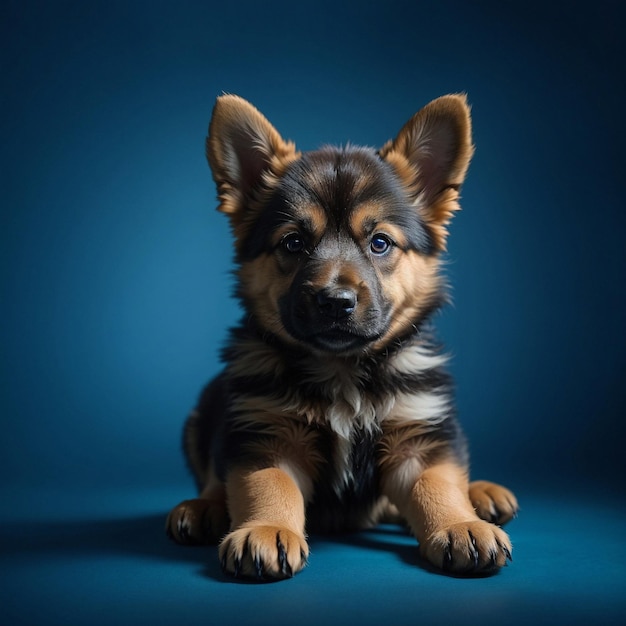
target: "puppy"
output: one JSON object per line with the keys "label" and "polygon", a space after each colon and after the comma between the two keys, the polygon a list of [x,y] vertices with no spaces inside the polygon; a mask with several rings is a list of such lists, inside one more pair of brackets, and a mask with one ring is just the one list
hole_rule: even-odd
{"label": "puppy", "polygon": [[224,94],[215,104],[206,145],[207,156],[219,194],[219,209],[229,217],[235,241],[237,292],[246,314],[232,332],[223,353],[224,369],[204,390],[184,429],[184,447],[200,496],[183,502],[171,510],[166,523],[168,535],[181,544],[217,543],[223,570],[236,576],[276,579],[290,577],[306,565],[309,552],[305,532],[354,530],[399,517],[418,539],[421,557],[437,568],[453,573],[480,574],[500,569],[511,557],[511,542],[500,526],[516,515],[518,501],[505,487],[483,481],[469,483],[467,447],[455,415],[446,359],[433,345],[428,328],[429,318],[447,299],[440,269],[447,231],[473,151],[469,108],[463,95],[448,95],[435,100],[412,117],[394,138],[377,151],[361,147],[327,147],[303,154],[281,136],[259,111],[240,97]]}

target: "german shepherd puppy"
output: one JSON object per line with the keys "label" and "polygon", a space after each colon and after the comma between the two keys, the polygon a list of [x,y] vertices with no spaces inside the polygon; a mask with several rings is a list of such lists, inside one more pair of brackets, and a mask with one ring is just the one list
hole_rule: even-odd
{"label": "german shepherd puppy", "polygon": [[306,565],[309,552],[305,532],[361,529],[396,516],[408,525],[419,543],[420,555],[435,567],[453,573],[480,574],[497,570],[511,558],[511,542],[500,526],[517,514],[517,500],[505,487],[483,481],[469,483],[466,445],[454,412],[450,378],[444,368],[447,359],[432,344],[426,323],[446,298],[440,267],[447,231],[473,151],[469,109],[464,95],[446,95],[425,106],[380,150],[351,146],[298,153],[251,104],[233,95],[223,95],[215,105],[206,144],[207,157],[219,192],[220,210],[230,218],[236,249],[237,293],[246,312],[223,351],[224,369],[204,390],[184,429],[184,446],[200,497],[180,503],[167,517],[167,533],[182,545],[218,542],[222,569],[236,576],[278,579],[292,576]]}

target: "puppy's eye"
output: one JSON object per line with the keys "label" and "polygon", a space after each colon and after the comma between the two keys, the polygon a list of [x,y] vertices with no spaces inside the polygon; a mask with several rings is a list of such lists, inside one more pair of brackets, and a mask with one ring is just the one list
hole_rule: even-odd
{"label": "puppy's eye", "polygon": [[302,237],[297,233],[291,233],[282,238],[281,243],[283,249],[292,254],[298,253],[304,251],[304,241]]}
{"label": "puppy's eye", "polygon": [[370,248],[372,253],[376,255],[382,255],[386,253],[391,247],[392,243],[390,239],[386,235],[380,234],[375,234],[372,238],[370,242]]}

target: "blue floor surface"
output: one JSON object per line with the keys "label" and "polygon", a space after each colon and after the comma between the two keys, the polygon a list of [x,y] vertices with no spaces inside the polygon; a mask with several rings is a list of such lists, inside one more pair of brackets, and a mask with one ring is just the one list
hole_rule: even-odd
{"label": "blue floor surface", "polygon": [[626,510],[623,504],[586,497],[576,499],[521,494],[522,512],[508,527],[514,545],[513,564],[489,578],[465,579],[435,574],[419,563],[415,541],[397,526],[383,526],[372,531],[337,537],[311,537],[311,556],[308,568],[290,580],[272,584],[241,583],[226,577],[220,571],[215,548],[180,547],[168,541],[163,531],[165,513],[183,494],[166,490],[158,492],[116,492],[87,498],[70,494],[41,494],[27,509],[28,496],[13,494],[14,507],[5,513],[0,543],[1,603],[4,624],[190,624],[274,625],[379,624],[387,626],[410,624],[625,624],[626,618]]}

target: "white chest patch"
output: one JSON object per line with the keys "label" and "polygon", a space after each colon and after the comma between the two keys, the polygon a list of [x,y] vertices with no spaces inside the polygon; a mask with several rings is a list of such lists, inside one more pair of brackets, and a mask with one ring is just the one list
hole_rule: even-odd
{"label": "white chest patch", "polygon": [[358,370],[351,371],[343,364],[329,363],[323,370],[319,368],[311,371],[310,380],[315,382],[322,389],[323,395],[328,402],[323,413],[309,416],[309,421],[322,422],[329,426],[340,438],[350,442],[352,434],[355,430],[364,430],[371,432],[378,429],[381,418],[388,413],[392,400],[388,398],[374,398],[363,389]]}
{"label": "white chest patch", "polygon": [[[384,421],[404,422],[421,421],[433,425],[441,422],[448,414],[450,406],[450,399],[446,390],[435,388],[411,392],[402,392],[378,394],[368,393],[367,386],[363,384],[362,375],[358,365],[351,369],[344,363],[331,361],[309,369],[307,382],[313,382],[321,388],[328,403],[324,414],[307,415],[309,421],[327,424],[340,438],[350,442],[354,430],[364,430],[371,433],[379,429]],[[387,365],[388,370],[380,375],[424,375],[430,370],[442,367],[448,359],[445,355],[433,354],[424,346],[418,344],[413,346],[408,346],[392,357]]]}

